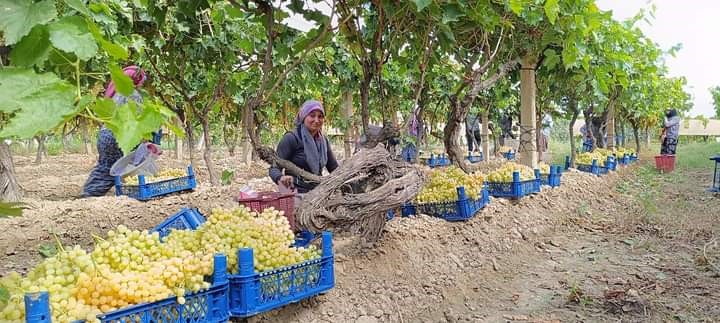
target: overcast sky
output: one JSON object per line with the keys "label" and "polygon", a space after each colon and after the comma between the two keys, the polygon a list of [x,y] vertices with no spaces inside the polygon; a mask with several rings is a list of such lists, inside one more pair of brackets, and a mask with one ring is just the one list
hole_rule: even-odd
{"label": "overcast sky", "polygon": [[[720,0],[655,0],[656,9],[654,22],[650,25],[643,22],[640,26],[644,33],[666,50],[680,42],[683,47],[675,57],[668,57],[666,60],[671,76],[685,76],[688,80],[688,86],[687,90],[694,97],[694,107],[689,114],[694,115],[702,114],[708,117],[714,116],[714,108],[708,88],[720,84],[720,61],[718,57],[720,53]],[[604,10],[612,10],[615,18],[619,20],[623,20],[636,14],[640,8],[648,6],[648,0],[597,0],[598,6]]]}
{"label": "overcast sky", "polygon": [[[710,86],[720,85],[720,0],[655,0],[656,9],[655,18],[651,25],[641,21],[640,26],[645,34],[659,44],[662,49],[666,50],[680,42],[683,47],[675,57],[667,57],[667,63],[671,76],[685,76],[688,80],[687,91],[693,96],[694,106],[690,113],[693,116],[700,114],[710,117],[715,115],[712,100],[708,90]],[[623,20],[634,15],[643,7],[649,7],[649,0],[597,0],[598,6],[603,10],[612,10],[615,18],[619,20]],[[312,26],[300,17],[292,17],[285,21],[290,25],[302,30],[307,30]],[[323,11],[329,11],[327,4]]]}

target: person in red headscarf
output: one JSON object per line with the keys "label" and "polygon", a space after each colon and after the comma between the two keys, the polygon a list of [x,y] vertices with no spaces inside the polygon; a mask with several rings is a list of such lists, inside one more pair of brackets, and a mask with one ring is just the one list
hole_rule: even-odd
{"label": "person in red headscarf", "polygon": [[[98,134],[97,146],[98,154],[98,161],[95,167],[91,172],[83,187],[82,197],[104,196],[114,185],[114,177],[110,175],[110,170],[113,164],[123,156],[123,154],[111,130],[103,125]],[[141,87],[146,80],[145,72],[140,68],[134,65],[124,68],[123,73],[133,80],[134,89],[130,96],[127,97],[116,92],[116,88],[114,82],[110,81],[105,92],[105,97],[112,99],[119,106],[126,104],[130,101],[142,104],[143,100],[137,89]]]}

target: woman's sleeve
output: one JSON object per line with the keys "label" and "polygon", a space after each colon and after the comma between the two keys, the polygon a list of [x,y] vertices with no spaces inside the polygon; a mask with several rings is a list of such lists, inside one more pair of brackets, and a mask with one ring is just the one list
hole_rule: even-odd
{"label": "woman's sleeve", "polygon": [[667,119],[664,123],[666,128],[668,128],[676,125],[679,124],[680,120],[680,118],[675,117],[671,117],[673,118]]}
{"label": "woman's sleeve", "polygon": [[326,137],[327,144],[328,150],[327,148],[328,160],[326,166],[329,172],[333,172],[338,167],[338,163],[335,157],[330,144]]}
{"label": "woman's sleeve", "polygon": [[[283,136],[277,147],[276,152],[279,158],[290,161],[293,153],[295,149],[295,144],[294,135],[288,133]],[[275,166],[271,166],[269,170],[269,175],[273,181],[277,184],[281,176],[283,176],[282,169]]]}

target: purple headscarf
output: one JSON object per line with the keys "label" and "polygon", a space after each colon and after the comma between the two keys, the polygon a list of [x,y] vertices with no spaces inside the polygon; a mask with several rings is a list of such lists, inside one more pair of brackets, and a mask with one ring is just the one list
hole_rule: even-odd
{"label": "purple headscarf", "polygon": [[295,121],[296,125],[302,124],[304,120],[308,115],[314,111],[321,111],[325,115],[324,109],[321,102],[314,100],[309,100],[304,103],[299,110]]}
{"label": "purple headscarf", "polygon": [[[123,71],[124,74],[132,79],[135,87],[138,87],[142,85],[146,79],[145,73],[140,67],[133,65],[124,68]],[[116,88],[115,83],[111,80],[108,85],[105,92],[105,97],[112,98],[116,93]]]}

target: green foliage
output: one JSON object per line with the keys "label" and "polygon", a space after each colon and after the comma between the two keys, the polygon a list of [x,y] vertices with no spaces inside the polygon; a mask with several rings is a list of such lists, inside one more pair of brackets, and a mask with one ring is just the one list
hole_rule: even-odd
{"label": "green foliage", "polygon": [[222,171],[221,178],[221,184],[224,185],[229,185],[231,184],[234,177],[234,171],[226,169]]}
{"label": "green foliage", "polygon": [[48,25],[50,40],[54,47],[69,53],[74,53],[78,59],[85,61],[95,56],[98,50],[98,47],[94,38],[90,33],[84,18],[77,16],[67,16]]}
{"label": "green foliage", "polygon": [[708,90],[710,91],[715,109],[715,117],[716,119],[720,119],[720,86],[714,86],[716,87],[712,87]]}
{"label": "green foliage", "polygon": [[38,247],[38,251],[42,257],[47,258],[49,258],[55,256],[58,252],[57,248],[56,248],[55,244],[49,243],[45,244],[43,244]]}
{"label": "green foliage", "polygon": [[0,218],[21,216],[23,210],[27,208],[27,204],[20,202],[0,202]]}
{"label": "green foliage", "polygon": [[0,10],[3,14],[3,19],[0,19],[0,29],[4,34],[5,41],[9,45],[15,44],[25,36],[29,34],[33,27],[40,24],[44,24],[55,18],[57,14],[53,0],[47,0],[36,2],[25,0],[0,0]]}
{"label": "green foliage", "polygon": [[0,137],[11,137],[30,138],[43,131],[54,128],[63,122],[66,116],[76,112],[73,103],[75,93],[72,86],[51,73],[37,74],[28,69],[14,68],[1,68],[0,73],[0,111],[13,116],[0,133]]}

